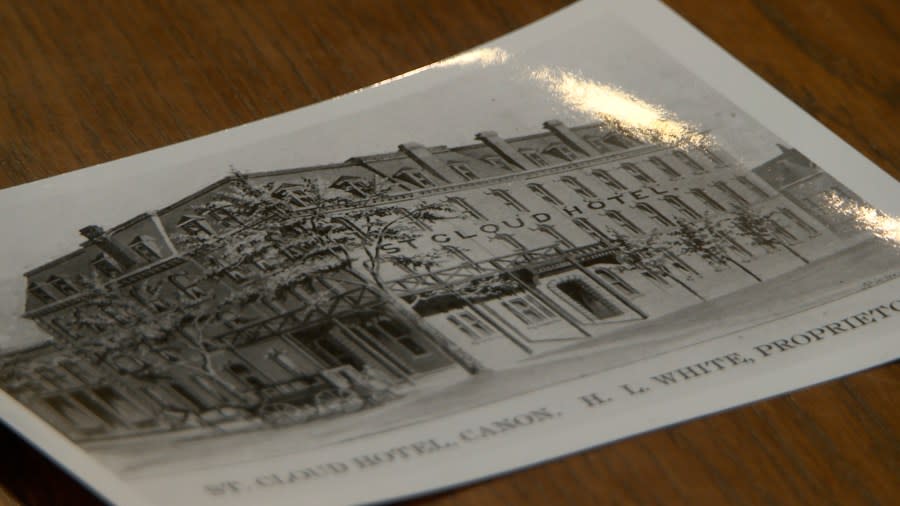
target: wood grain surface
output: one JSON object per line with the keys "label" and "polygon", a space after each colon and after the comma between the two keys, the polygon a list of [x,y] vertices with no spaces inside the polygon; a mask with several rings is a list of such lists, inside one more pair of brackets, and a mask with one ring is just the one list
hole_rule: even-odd
{"label": "wood grain surface", "polygon": [[[562,0],[320,1],[184,0],[34,1],[0,0],[0,186],[11,186],[159,147],[323,100],[444,58],[534,21],[568,3]],[[801,391],[660,430],[475,485],[413,501],[415,505],[678,504],[814,504],[819,505],[896,504],[900,495],[900,366],[896,363]],[[900,175],[900,4],[894,0],[729,0],[668,0],[669,5],[778,89],[895,177]],[[100,504],[99,500],[11,432],[0,428],[0,484],[22,503],[35,506]],[[0,491],[0,504],[14,503]]]}

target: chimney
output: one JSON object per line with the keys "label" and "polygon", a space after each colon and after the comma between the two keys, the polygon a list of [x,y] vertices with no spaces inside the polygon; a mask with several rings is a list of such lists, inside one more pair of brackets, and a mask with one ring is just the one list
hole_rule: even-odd
{"label": "chimney", "polygon": [[503,158],[523,170],[527,170],[535,167],[535,165],[527,159],[517,150],[493,131],[484,131],[476,134],[475,138],[487,145]]}
{"label": "chimney", "polygon": [[110,238],[109,234],[101,227],[96,225],[88,225],[79,231],[87,240],[83,245],[95,245],[102,251],[108,255],[125,270],[137,264],[131,256],[127,249],[122,247]]}
{"label": "chimney", "polygon": [[599,156],[601,153],[595,147],[573,132],[564,124],[558,120],[551,120],[544,122],[543,126],[554,134],[562,141],[570,147],[588,156]]}

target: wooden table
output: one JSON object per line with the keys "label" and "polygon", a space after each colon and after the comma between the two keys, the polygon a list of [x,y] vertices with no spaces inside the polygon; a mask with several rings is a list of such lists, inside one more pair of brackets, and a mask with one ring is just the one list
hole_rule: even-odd
{"label": "wooden table", "polygon": [[[564,0],[318,1],[131,0],[125,1],[0,1],[0,186],[14,185],[181,141],[332,97],[452,55],[535,20],[568,3]],[[812,388],[650,433],[497,479],[413,502],[421,505],[580,504],[895,504],[900,494],[900,387],[900,367],[895,363]],[[900,4],[893,0],[734,0],[720,3],[703,0],[667,0],[670,6],[876,163],[897,176],[900,157]],[[96,498],[6,429],[0,431],[0,484],[28,505],[97,504]]]}

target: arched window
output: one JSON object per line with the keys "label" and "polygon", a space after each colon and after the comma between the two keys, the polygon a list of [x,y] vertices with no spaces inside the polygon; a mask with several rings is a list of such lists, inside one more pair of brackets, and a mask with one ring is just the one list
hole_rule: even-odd
{"label": "arched window", "polygon": [[633,177],[640,182],[648,184],[655,183],[655,180],[646,173],[639,167],[633,163],[624,163],[620,166]]}
{"label": "arched window", "polygon": [[613,190],[618,191],[622,191],[627,190],[625,186],[606,171],[601,169],[596,169],[591,172],[596,177],[608,187]]}
{"label": "arched window", "polygon": [[548,190],[540,183],[530,183],[526,185],[529,189],[540,197],[545,201],[554,205],[561,205],[564,203],[562,201]]}
{"label": "arched window", "polygon": [[548,235],[556,241],[561,245],[567,248],[574,248],[574,244],[567,238],[558,231],[555,226],[544,224],[540,224],[537,228],[542,232]]}
{"label": "arched window", "polygon": [[634,206],[643,212],[651,219],[661,225],[666,227],[673,226],[674,223],[648,203],[639,203]]}
{"label": "arched window", "polygon": [[611,242],[611,238],[587,219],[582,217],[572,218],[573,223],[582,231],[602,245],[606,246]]}
{"label": "arched window", "polygon": [[752,181],[748,178],[744,176],[740,176],[736,178],[738,182],[753,193],[762,198],[768,198],[769,196],[761,187]]}
{"label": "arched window", "polygon": [[567,300],[582,312],[588,314],[593,318],[599,320],[621,315],[622,311],[604,297],[596,290],[582,280],[578,279],[570,279],[557,282],[554,287],[564,295]]}
{"label": "arched window", "polygon": [[490,195],[497,197],[506,205],[518,211],[523,212],[527,212],[528,208],[526,207],[511,195],[507,190],[497,189],[490,189],[487,193]]}
{"label": "arched window", "polygon": [[704,191],[700,189],[691,189],[690,193],[703,203],[707,207],[712,210],[721,212],[725,212],[727,210],[720,203],[712,198]]}
{"label": "arched window", "polygon": [[621,213],[617,211],[607,211],[606,216],[613,220],[621,227],[626,230],[633,233],[640,234],[644,232],[641,229]]}
{"label": "arched window", "polygon": [[686,218],[694,220],[702,218],[702,216],[695,210],[683,201],[680,197],[672,195],[668,195],[662,198]]}
{"label": "arched window", "polygon": [[578,195],[586,199],[593,199],[597,197],[595,193],[574,176],[564,176],[559,179],[572,189]]}
{"label": "arched window", "polygon": [[513,235],[506,233],[497,233],[492,236],[492,239],[500,240],[506,243],[513,249],[519,251],[525,251],[526,247],[517,239]]}
{"label": "arched window", "polygon": [[718,181],[713,186],[721,192],[725,194],[736,204],[741,207],[745,207],[750,204],[746,199],[735,191],[723,181]]}
{"label": "arched window", "polygon": [[672,152],[673,156],[679,160],[682,163],[690,168],[694,174],[706,173],[706,169],[687,154],[680,150],[676,150]]}
{"label": "arched window", "polygon": [[648,159],[658,170],[671,179],[675,179],[681,176],[678,172],[667,163],[663,160],[655,156]]}
{"label": "arched window", "polygon": [[818,231],[813,227],[801,218],[795,213],[789,209],[785,208],[780,208],[779,211],[792,222],[800,228],[810,236],[818,235]]}

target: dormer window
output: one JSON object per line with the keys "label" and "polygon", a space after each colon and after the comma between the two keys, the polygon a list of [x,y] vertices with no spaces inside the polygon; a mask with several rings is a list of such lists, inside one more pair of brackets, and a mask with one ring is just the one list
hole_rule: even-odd
{"label": "dormer window", "polygon": [[103,253],[94,258],[92,265],[95,270],[103,276],[110,279],[118,276],[122,273],[122,269],[120,267],[109,255]]}
{"label": "dormer window", "polygon": [[65,296],[69,296],[74,295],[78,293],[78,291],[72,283],[66,279],[58,276],[51,276],[48,280],[48,284],[54,288],[58,292]]}
{"label": "dormer window", "polygon": [[31,282],[28,286],[28,292],[34,297],[40,301],[47,304],[51,303],[55,301],[55,297],[41,284]]}
{"label": "dormer window", "polygon": [[406,167],[401,169],[393,175],[392,179],[396,181],[410,185],[415,188],[423,188],[433,186],[433,182],[420,170],[415,169],[408,167]]}
{"label": "dormer window", "polygon": [[451,162],[447,165],[455,172],[465,180],[474,180],[478,178],[478,177],[471,169],[467,163],[463,162]]}
{"label": "dormer window", "polygon": [[341,190],[358,197],[366,197],[370,192],[371,186],[367,181],[360,177],[354,176],[342,176],[335,181],[330,187]]}
{"label": "dormer window", "polygon": [[194,215],[184,215],[178,222],[177,227],[184,232],[193,236],[210,236],[213,232],[206,219],[202,217]]}
{"label": "dormer window", "polygon": [[589,136],[584,139],[597,149],[601,153],[605,153],[610,151],[609,147],[604,143],[602,138],[598,136]]}
{"label": "dormer window", "polygon": [[577,159],[577,155],[570,147],[560,143],[554,143],[547,147],[544,151],[546,153],[556,157],[567,161],[571,161]]}
{"label": "dormer window", "polygon": [[239,223],[230,209],[226,206],[221,206],[212,208],[206,213],[206,216],[211,217],[217,225],[223,229],[229,229],[238,225]]}
{"label": "dormer window", "polygon": [[538,153],[533,149],[528,148],[524,148],[519,150],[522,155],[532,163],[537,166],[547,166],[548,164],[546,160]]}
{"label": "dormer window", "polygon": [[160,250],[156,242],[152,237],[142,235],[136,237],[129,245],[132,250],[142,258],[148,262],[152,262],[159,259],[161,257]]}
{"label": "dormer window", "polygon": [[510,170],[510,166],[502,157],[495,155],[484,156],[483,160],[487,163],[497,168],[500,168],[506,170]]}
{"label": "dormer window", "polygon": [[625,137],[620,134],[616,133],[610,133],[603,137],[603,140],[606,144],[618,147],[624,149],[630,148],[630,144]]}

